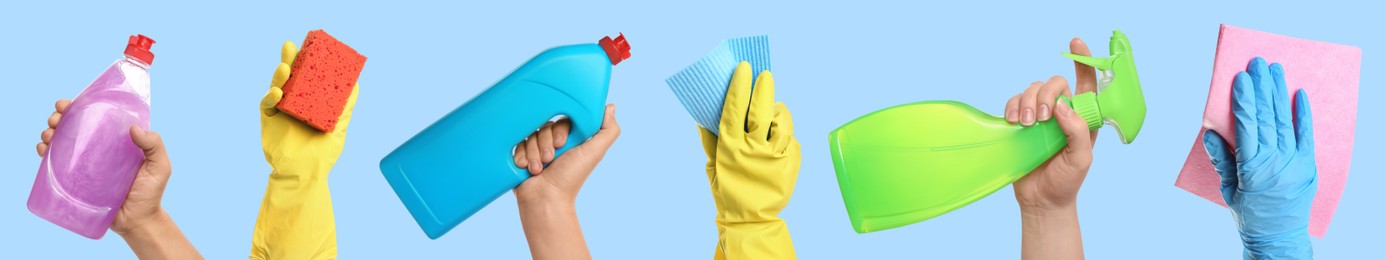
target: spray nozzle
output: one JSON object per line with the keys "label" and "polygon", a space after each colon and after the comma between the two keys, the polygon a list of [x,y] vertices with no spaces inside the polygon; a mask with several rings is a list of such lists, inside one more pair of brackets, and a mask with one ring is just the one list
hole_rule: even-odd
{"label": "spray nozzle", "polygon": [[1129,40],[1121,31],[1116,30],[1110,38],[1109,57],[1097,58],[1064,52],[1063,55],[1077,62],[1091,66],[1101,71],[1102,75],[1097,92],[1092,92],[1075,95],[1071,100],[1073,107],[1088,123],[1090,128],[1097,129],[1104,123],[1112,126],[1121,137],[1123,143],[1132,143],[1143,125],[1146,110],[1146,106],[1131,51]]}

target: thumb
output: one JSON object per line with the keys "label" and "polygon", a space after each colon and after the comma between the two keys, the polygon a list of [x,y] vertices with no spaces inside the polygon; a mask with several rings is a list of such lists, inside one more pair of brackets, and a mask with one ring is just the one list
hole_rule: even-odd
{"label": "thumb", "polygon": [[609,104],[606,107],[605,116],[601,127],[596,134],[584,142],[561,155],[557,158],[563,158],[572,156],[586,160],[592,161],[595,166],[595,162],[600,161],[606,152],[612,145],[620,134],[620,128],[617,124],[614,117],[615,109],[615,105]]}
{"label": "thumb", "polygon": [[717,135],[711,132],[711,131],[700,126],[696,126],[699,132],[701,141],[702,141],[702,146],[709,160],[713,160],[715,157],[716,148],[718,139]]}
{"label": "thumb", "polygon": [[1234,192],[1239,184],[1236,165],[1236,160],[1233,153],[1229,152],[1227,142],[1218,133],[1211,129],[1203,132],[1203,142],[1205,149],[1214,168],[1221,178],[1221,190],[1224,197],[1225,203],[1231,204],[1232,193]]}
{"label": "thumb", "polygon": [[1068,140],[1068,148],[1072,151],[1078,152],[1090,155],[1093,148],[1093,141],[1090,137],[1089,129],[1085,120],[1077,114],[1066,100],[1061,100],[1055,107],[1055,113],[1058,117],[1058,123]]}
{"label": "thumb", "polygon": [[169,172],[169,161],[164,144],[160,135],[153,131],[148,131],[136,126],[131,126],[130,131],[131,137],[134,144],[144,152],[145,160],[142,170],[165,175]]}
{"label": "thumb", "polygon": [[282,89],[278,87],[272,87],[267,92],[263,98],[259,106],[263,116],[272,116],[277,115],[278,111],[276,107],[280,100],[282,99],[283,93]]}
{"label": "thumb", "polygon": [[597,149],[592,151],[603,154],[604,154],[620,135],[621,130],[615,119],[615,104],[608,104],[605,109],[605,114],[601,128],[593,137],[582,145],[590,147],[589,149]]}

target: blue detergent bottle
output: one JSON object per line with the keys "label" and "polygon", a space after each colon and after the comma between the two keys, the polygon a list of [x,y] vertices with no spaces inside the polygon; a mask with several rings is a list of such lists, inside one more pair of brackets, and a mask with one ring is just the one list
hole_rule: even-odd
{"label": "blue detergent bottle", "polygon": [[[488,204],[520,184],[530,176],[527,170],[517,167],[512,157],[513,147],[555,116],[567,116],[573,123],[568,140],[587,140],[599,130],[602,122],[612,67],[630,56],[630,47],[622,34],[615,38],[605,37],[595,44],[580,44],[556,47],[540,53],[494,85],[417,134],[382,159],[380,166],[382,173],[411,214],[429,238],[436,239],[458,225]],[[568,142],[565,146],[555,150],[557,157],[580,142]]]}

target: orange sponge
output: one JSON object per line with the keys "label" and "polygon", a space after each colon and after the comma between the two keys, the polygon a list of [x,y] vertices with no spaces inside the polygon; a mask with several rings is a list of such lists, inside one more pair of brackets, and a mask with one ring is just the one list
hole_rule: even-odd
{"label": "orange sponge", "polygon": [[322,30],[315,30],[308,33],[292,66],[292,74],[282,88],[284,96],[276,106],[279,110],[292,116],[319,130],[326,132],[333,131],[364,66],[366,58],[347,45],[339,41]]}

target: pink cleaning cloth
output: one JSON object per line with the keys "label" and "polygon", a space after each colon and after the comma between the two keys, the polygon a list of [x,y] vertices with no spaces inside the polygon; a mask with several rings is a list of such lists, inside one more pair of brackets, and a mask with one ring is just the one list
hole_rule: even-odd
{"label": "pink cleaning cloth", "polygon": [[[1295,38],[1226,25],[1222,25],[1216,50],[1212,80],[1204,115],[1202,129],[1197,133],[1192,147],[1175,185],[1219,205],[1226,206],[1220,191],[1220,179],[1212,165],[1203,143],[1202,132],[1207,129],[1213,129],[1228,136],[1235,132],[1231,103],[1233,80],[1239,72],[1244,71],[1253,58],[1259,56],[1272,63],[1279,63],[1284,67],[1286,84],[1292,96],[1299,89],[1305,89],[1309,96],[1313,116],[1316,161],[1319,187],[1312,207],[1309,231],[1312,236],[1323,237],[1337,207],[1348,177],[1354,137],[1362,49],[1356,47]],[[1237,140],[1229,138],[1229,142],[1235,144]]]}

